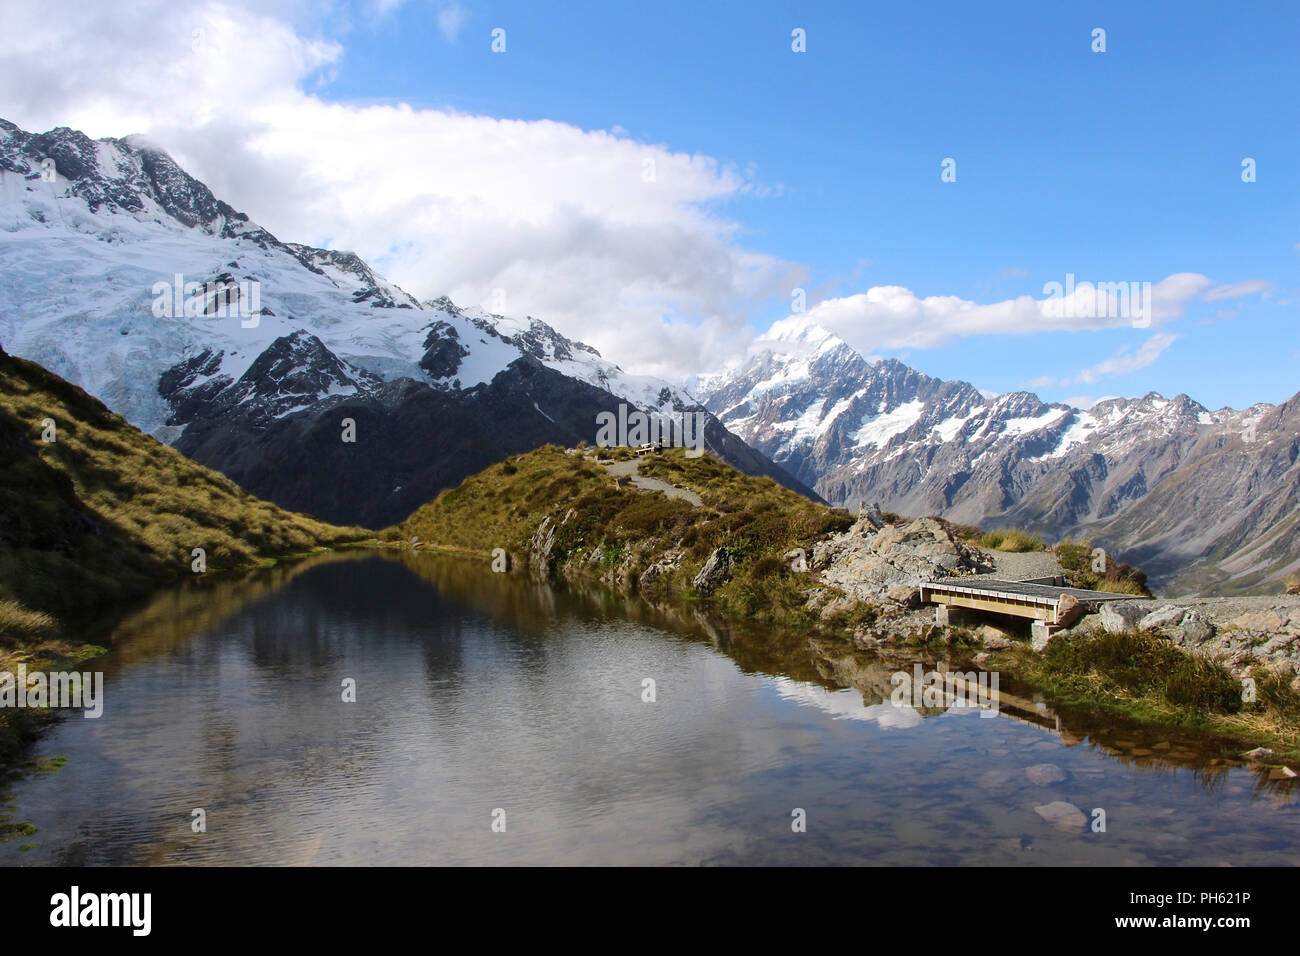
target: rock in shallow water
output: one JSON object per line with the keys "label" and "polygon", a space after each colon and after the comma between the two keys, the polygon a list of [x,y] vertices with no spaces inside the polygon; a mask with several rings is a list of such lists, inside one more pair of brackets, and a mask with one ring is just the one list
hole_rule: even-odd
{"label": "rock in shallow water", "polygon": [[1035,811],[1042,819],[1057,828],[1064,830],[1077,830],[1087,824],[1087,817],[1078,807],[1070,803],[1062,801],[1055,801],[1047,804],[1036,806]]}
{"label": "rock in shallow water", "polygon": [[1047,785],[1065,781],[1069,775],[1059,766],[1052,764],[1041,764],[1027,768],[1025,772],[1030,781],[1038,785]]}

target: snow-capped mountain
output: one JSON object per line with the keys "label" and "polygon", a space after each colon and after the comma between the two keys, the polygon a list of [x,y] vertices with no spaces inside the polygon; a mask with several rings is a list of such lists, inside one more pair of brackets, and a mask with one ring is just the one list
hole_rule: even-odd
{"label": "snow-capped mountain", "polygon": [[[587,345],[569,340],[543,322],[458,308],[446,298],[421,303],[353,254],[284,242],[216,197],[163,152],[136,137],[94,140],[66,127],[34,135],[0,119],[0,341],[10,353],[35,361],[98,397],[132,423],[277,503],[336,521],[380,525],[398,520],[442,489],[498,459],[549,442],[595,441],[597,414],[624,402],[637,409],[669,414],[704,409],[692,395],[661,380],[627,374]],[[812,494],[707,416],[704,445],[738,467]],[[343,418],[355,420],[356,443],[340,440]]]}
{"label": "snow-capped mountain", "polygon": [[[893,360],[869,362],[839,338],[796,315],[775,324],[741,367],[702,379],[696,392],[730,429],[837,505],[880,502],[885,509],[905,514],[941,514],[960,523],[1029,528],[1053,538],[1083,534],[1138,561],[1165,581],[1234,542],[1244,548],[1278,530],[1276,508],[1254,521],[1246,501],[1233,511],[1225,505],[1243,486],[1287,500],[1300,486],[1296,416],[1262,404],[1243,411],[1207,409],[1187,396],[1108,399],[1087,410],[1046,403],[1028,391],[989,396],[967,383],[934,379]],[[1268,561],[1244,562],[1231,573],[1241,587],[1279,578],[1300,568],[1300,548],[1289,534],[1287,547],[1270,549]],[[1253,463],[1249,484],[1229,484],[1247,480],[1208,465],[1211,458]],[[1208,507],[1195,535],[1182,525],[1179,510]],[[1202,567],[1184,581],[1226,578]]]}

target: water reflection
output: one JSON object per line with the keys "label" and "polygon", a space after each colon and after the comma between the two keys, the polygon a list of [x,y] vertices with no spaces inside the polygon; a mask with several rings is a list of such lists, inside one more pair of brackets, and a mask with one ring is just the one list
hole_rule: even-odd
{"label": "water reflection", "polygon": [[[464,559],[401,552],[382,555],[333,554],[231,580],[201,579],[163,594],[110,625],[106,713],[102,721],[64,720],[38,746],[38,755],[67,754],[66,768],[13,782],[10,815],[40,827],[27,852],[0,842],[1,863],[648,863],[1137,864],[1294,863],[1299,816],[1289,790],[1261,788],[1257,776],[1190,739],[1156,739],[1076,713],[1062,713],[1007,685],[997,720],[961,708],[916,710],[889,704],[893,671],[946,663],[927,655],[871,658],[843,645],[758,629],[736,631],[709,620],[690,604],[653,606],[594,588],[553,588]],[[1055,827],[1036,809],[1057,801],[1106,812],[1107,832]],[[807,810],[808,833],[790,832],[794,807]],[[191,832],[193,809],[206,810],[208,833]],[[495,809],[506,811],[506,833],[489,827]],[[341,701],[345,680],[355,681],[357,702]],[[656,702],[641,701],[646,678],[655,680]]]}

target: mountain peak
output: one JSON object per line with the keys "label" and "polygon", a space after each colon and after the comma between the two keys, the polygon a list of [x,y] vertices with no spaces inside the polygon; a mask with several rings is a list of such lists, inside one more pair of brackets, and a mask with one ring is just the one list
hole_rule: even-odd
{"label": "mountain peak", "polygon": [[815,323],[805,314],[795,314],[774,323],[755,343],[755,347],[761,347],[769,343],[778,343],[816,354],[821,354],[839,347],[848,347],[844,340],[834,333]]}

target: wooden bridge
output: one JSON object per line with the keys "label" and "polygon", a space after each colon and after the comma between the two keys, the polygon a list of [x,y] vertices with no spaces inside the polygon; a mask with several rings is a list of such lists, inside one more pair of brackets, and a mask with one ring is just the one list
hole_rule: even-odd
{"label": "wooden bridge", "polygon": [[961,608],[1031,619],[1035,639],[1045,639],[1060,627],[1067,626],[1083,614],[1108,601],[1144,600],[1143,596],[1066,587],[1034,581],[1008,581],[973,576],[946,580],[924,580],[919,585],[921,602],[937,603],[936,622],[941,625],[961,623]]}

